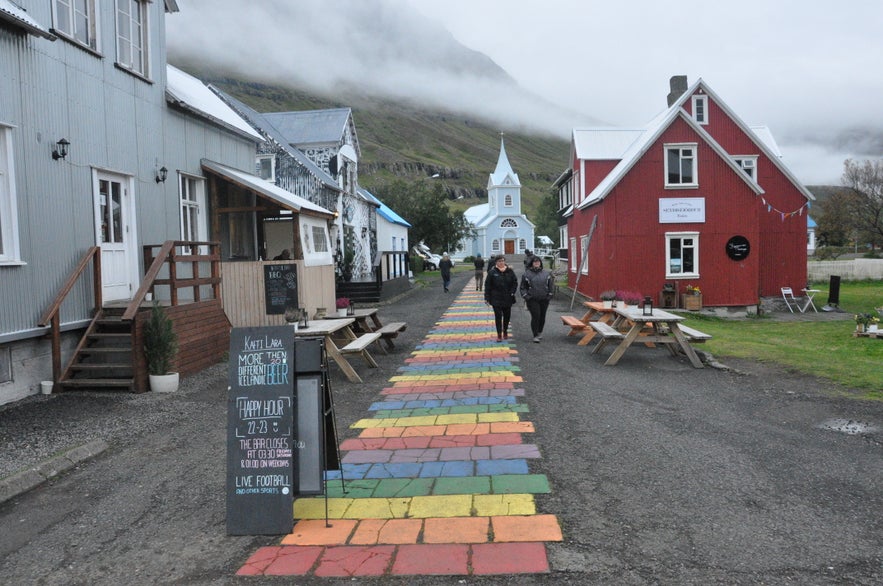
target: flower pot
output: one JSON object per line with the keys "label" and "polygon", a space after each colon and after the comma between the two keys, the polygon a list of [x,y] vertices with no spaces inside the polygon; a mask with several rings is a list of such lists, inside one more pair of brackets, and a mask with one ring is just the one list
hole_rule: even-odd
{"label": "flower pot", "polygon": [[878,324],[869,324],[867,330],[870,333],[874,333],[878,332]]}
{"label": "flower pot", "polygon": [[613,304],[613,300],[602,300],[602,304],[604,308],[612,308]]}
{"label": "flower pot", "polygon": [[682,294],[682,307],[687,310],[697,311],[702,309],[702,295],[686,294]]}
{"label": "flower pot", "polygon": [[347,308],[342,308],[344,309],[338,309],[338,315],[341,317],[347,317]]}
{"label": "flower pot", "polygon": [[151,391],[154,392],[168,393],[177,391],[179,386],[179,373],[176,372],[163,375],[149,375],[149,382]]}

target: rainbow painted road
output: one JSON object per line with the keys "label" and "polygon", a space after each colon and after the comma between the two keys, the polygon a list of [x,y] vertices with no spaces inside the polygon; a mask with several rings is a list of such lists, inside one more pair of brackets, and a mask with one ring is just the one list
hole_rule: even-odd
{"label": "rainbow painted road", "polygon": [[237,575],[307,575],[337,577],[400,575],[494,575],[550,572],[545,543],[563,540],[557,517],[537,512],[534,495],[551,491],[546,476],[530,473],[530,461],[541,457],[538,447],[529,441],[534,428],[528,416],[514,342],[497,343],[491,310],[484,305],[481,292],[463,291],[370,407],[371,417],[354,423],[361,435],[341,443],[343,483],[335,470],[327,479],[329,528],[326,524],[326,497],[298,498],[294,504],[295,527],[277,546],[262,547],[246,561]]}

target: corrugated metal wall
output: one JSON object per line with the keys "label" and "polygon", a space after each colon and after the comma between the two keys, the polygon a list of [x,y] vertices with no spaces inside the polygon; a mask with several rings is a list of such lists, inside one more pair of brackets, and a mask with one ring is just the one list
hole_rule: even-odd
{"label": "corrugated metal wall", "polygon": [[[200,159],[207,158],[251,172],[254,166],[254,143],[191,115],[170,109],[165,102],[165,59],[163,2],[150,3],[151,40],[151,83],[115,67],[115,2],[101,2],[100,6],[101,56],[62,39],[51,41],[0,27],[0,123],[11,128],[22,266],[0,266],[0,342],[35,334],[38,319],[85,251],[96,243],[93,203],[93,174],[96,168],[133,178],[135,212],[136,258],[140,261],[142,243],[157,243],[180,236],[177,171],[201,177]],[[91,317],[91,278],[88,274],[70,295],[62,310],[62,323],[80,322]],[[21,2],[30,15],[45,26],[51,26],[51,2],[33,0]],[[50,156],[56,141],[64,136],[70,143],[68,158],[56,161]],[[167,166],[170,180],[157,184],[154,180],[155,168]]]}

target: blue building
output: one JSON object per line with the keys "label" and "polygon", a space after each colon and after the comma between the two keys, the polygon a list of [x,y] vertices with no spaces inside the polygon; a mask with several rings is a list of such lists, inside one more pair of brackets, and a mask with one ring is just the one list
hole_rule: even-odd
{"label": "blue building", "polygon": [[490,174],[487,186],[488,202],[467,209],[464,214],[475,230],[475,236],[462,240],[459,247],[468,255],[480,254],[484,257],[502,254],[524,254],[525,250],[534,248],[535,227],[521,211],[521,184],[507,157],[504,141],[501,137],[500,153],[494,173]]}

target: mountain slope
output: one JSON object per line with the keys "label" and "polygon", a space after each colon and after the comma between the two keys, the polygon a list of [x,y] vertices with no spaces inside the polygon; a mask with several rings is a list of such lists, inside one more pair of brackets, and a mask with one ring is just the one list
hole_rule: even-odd
{"label": "mountain slope", "polygon": [[[540,136],[521,129],[500,129],[473,116],[424,108],[409,102],[360,94],[353,90],[343,90],[334,98],[305,91],[243,80],[196,70],[190,66],[191,73],[231,94],[261,112],[348,107],[352,109],[362,151],[359,180],[363,187],[382,198],[383,185],[396,179],[413,180],[441,180],[453,200],[450,205],[459,210],[486,201],[486,187],[489,174],[494,170],[499,153],[501,130],[505,131],[506,150],[510,161],[522,184],[523,212],[534,222],[539,201],[550,193],[551,185],[568,164],[569,140]],[[437,172],[440,179],[430,179]]]}

